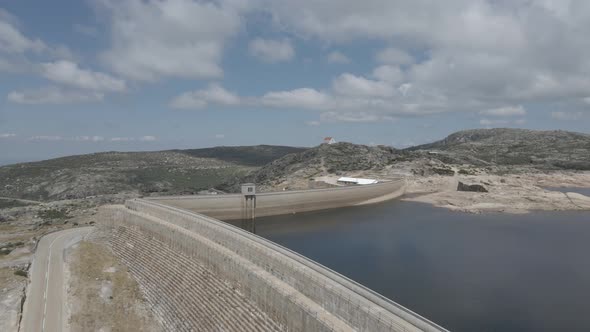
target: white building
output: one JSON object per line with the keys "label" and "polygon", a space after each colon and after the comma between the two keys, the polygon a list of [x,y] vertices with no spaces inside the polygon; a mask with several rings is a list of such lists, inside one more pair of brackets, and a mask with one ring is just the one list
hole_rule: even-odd
{"label": "white building", "polygon": [[337,180],[338,183],[345,184],[355,184],[360,185],[377,184],[379,180],[371,179],[358,178],[346,177],[342,177]]}
{"label": "white building", "polygon": [[332,137],[325,137],[324,139],[324,143],[327,144],[332,144],[336,143],[335,139]]}

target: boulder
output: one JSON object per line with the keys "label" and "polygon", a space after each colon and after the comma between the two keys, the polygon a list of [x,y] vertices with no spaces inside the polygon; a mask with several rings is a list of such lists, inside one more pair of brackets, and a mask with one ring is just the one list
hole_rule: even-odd
{"label": "boulder", "polygon": [[458,181],[457,191],[482,192],[488,192],[488,191],[483,185],[479,184],[466,184],[462,182]]}
{"label": "boulder", "polygon": [[447,168],[439,168],[435,167],[431,170],[436,174],[444,176],[453,176],[455,175],[455,171],[451,169]]}

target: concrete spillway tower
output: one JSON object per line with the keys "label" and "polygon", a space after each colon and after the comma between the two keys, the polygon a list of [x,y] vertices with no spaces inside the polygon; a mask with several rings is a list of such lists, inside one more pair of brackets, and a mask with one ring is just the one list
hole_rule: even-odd
{"label": "concrete spillway tower", "polygon": [[255,184],[251,183],[246,183],[241,185],[241,191],[243,196],[242,203],[242,219],[247,220],[254,220],[256,215],[255,211],[256,207],[256,188]]}

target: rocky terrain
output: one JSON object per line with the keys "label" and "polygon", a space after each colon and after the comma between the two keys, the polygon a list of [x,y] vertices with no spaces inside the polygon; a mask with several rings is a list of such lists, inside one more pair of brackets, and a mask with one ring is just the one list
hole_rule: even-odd
{"label": "rocky terrain", "polygon": [[442,140],[432,143],[418,146],[407,149],[408,152],[428,151],[440,155],[436,158],[446,162],[483,166],[493,165],[508,166],[531,166],[538,169],[547,169],[590,170],[590,135],[586,134],[563,131],[537,131],[521,129],[484,129],[460,131],[453,134]]}
{"label": "rocky terrain", "polygon": [[20,301],[24,293],[27,272],[37,240],[43,235],[52,231],[95,223],[98,206],[144,195],[194,194],[205,189],[214,188],[229,192],[239,191],[239,183],[256,182],[261,191],[303,189],[336,186],[339,176],[365,177],[383,180],[404,177],[408,185],[404,199],[427,203],[457,211],[476,213],[489,212],[524,213],[531,210],[590,210],[590,197],[577,193],[553,191],[550,187],[590,187],[590,135],[560,131],[537,131],[514,129],[489,129],[457,132],[438,142],[400,150],[384,146],[366,146],[349,143],[323,144],[310,149],[274,146],[229,147],[151,152],[109,152],[60,158],[44,161],[3,166],[0,170],[0,330],[12,330],[18,322]]}
{"label": "rocky terrain", "polygon": [[458,211],[477,213],[490,211],[497,212],[523,213],[532,210],[590,210],[590,198],[576,193],[564,193],[544,189],[548,187],[590,187],[590,135],[560,131],[537,131],[517,129],[482,129],[457,132],[440,141],[428,144],[401,150],[383,146],[365,146],[348,143],[324,144],[299,153],[286,155],[241,178],[228,181],[220,187],[228,191],[237,191],[241,182],[256,182],[262,191],[268,191],[318,188],[338,185],[337,178],[341,176],[364,177],[385,180],[400,177],[406,178],[408,185],[406,200],[424,202]]}
{"label": "rocky terrain", "polygon": [[150,194],[156,192],[160,194],[189,194],[213,187],[230,178],[243,175],[251,170],[288,153],[301,151],[305,149],[279,146],[254,146],[252,147],[223,147],[203,149],[148,152],[110,152],[60,158],[44,161],[11,165],[0,167],[0,196],[41,201],[50,201],[68,199],[78,199],[102,195],[109,195],[126,197]]}
{"label": "rocky terrain", "polygon": [[[19,317],[30,265],[37,242],[42,236],[53,231],[96,223],[98,205],[120,203],[125,199],[144,195],[191,194],[214,187],[231,178],[243,176],[269,162],[286,154],[306,150],[301,148],[262,145],[249,147],[223,147],[203,149],[148,152],[109,152],[67,157],[37,162],[16,164],[0,167],[0,331],[17,331]],[[84,313],[74,314],[73,330],[88,330],[79,324],[86,324]],[[121,319],[113,322],[113,327],[126,322]],[[123,327],[112,330],[128,330]]]}
{"label": "rocky terrain", "polygon": [[444,176],[490,174],[530,174],[563,170],[571,171],[582,170],[590,170],[590,135],[561,131],[538,131],[519,129],[477,129],[457,132],[440,141],[429,144],[399,150],[384,146],[365,146],[348,143],[324,144],[299,153],[289,154],[272,162],[233,183],[228,181],[223,187],[228,190],[237,190],[237,182],[244,181],[254,182],[261,185],[263,189],[302,188],[312,184],[314,179],[332,175],[348,175],[353,176],[363,174],[385,177],[398,175],[413,176],[424,176],[439,175]]}
{"label": "rocky terrain", "polygon": [[[219,187],[230,192],[239,192],[239,183],[254,182],[264,190],[291,189],[307,188],[308,182],[314,182],[313,177],[329,174],[342,174],[349,172],[362,170],[381,169],[394,162],[399,156],[399,151],[393,148],[382,146],[372,147],[347,143],[339,143],[331,145],[323,144],[302,152],[289,154],[270,163],[241,178],[231,179]],[[295,184],[303,181],[303,184]]]}

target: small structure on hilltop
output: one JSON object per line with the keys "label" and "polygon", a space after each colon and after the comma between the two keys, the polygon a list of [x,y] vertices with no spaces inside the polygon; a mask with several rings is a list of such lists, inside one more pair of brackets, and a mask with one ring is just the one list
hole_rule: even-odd
{"label": "small structure on hilltop", "polygon": [[337,180],[338,183],[345,184],[355,184],[360,185],[377,184],[379,180],[373,179],[358,178],[346,177],[342,177]]}
{"label": "small structure on hilltop", "polygon": [[325,137],[323,143],[326,144],[332,144],[336,143],[336,140],[332,137]]}

